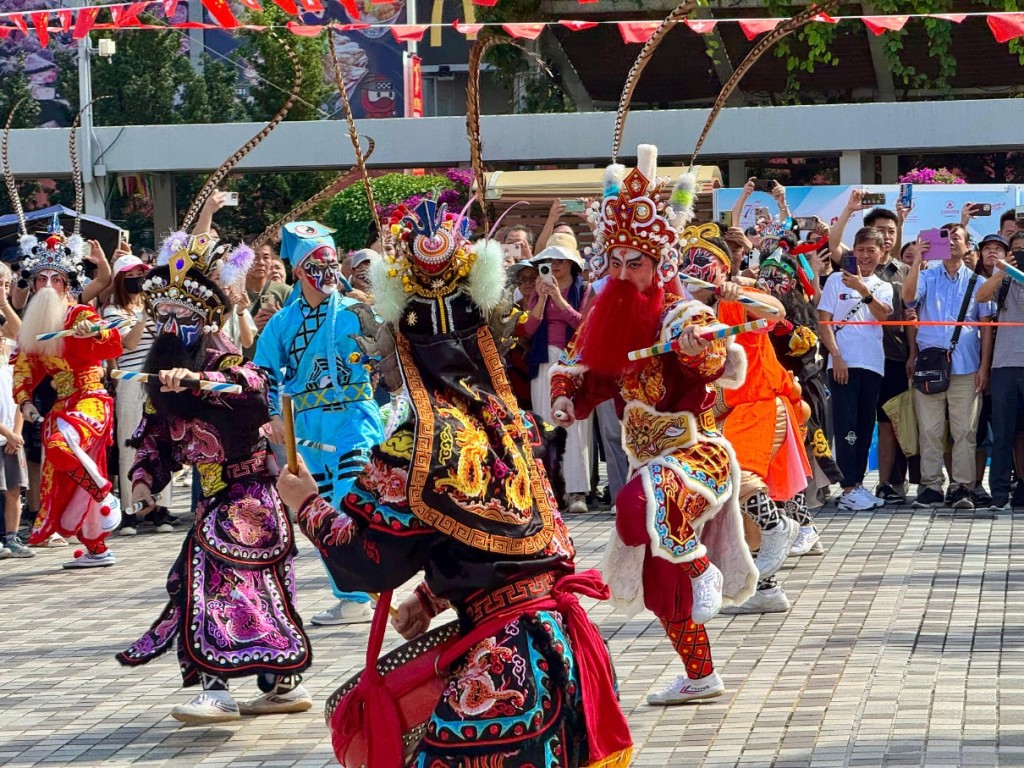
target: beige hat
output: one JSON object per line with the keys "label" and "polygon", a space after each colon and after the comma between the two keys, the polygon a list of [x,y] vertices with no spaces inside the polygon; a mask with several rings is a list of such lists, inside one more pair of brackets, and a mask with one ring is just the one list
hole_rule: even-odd
{"label": "beige hat", "polygon": [[576,238],[567,233],[554,233],[548,238],[545,248],[530,261],[535,265],[542,261],[553,260],[569,260],[582,269],[584,268],[584,261],[579,253]]}

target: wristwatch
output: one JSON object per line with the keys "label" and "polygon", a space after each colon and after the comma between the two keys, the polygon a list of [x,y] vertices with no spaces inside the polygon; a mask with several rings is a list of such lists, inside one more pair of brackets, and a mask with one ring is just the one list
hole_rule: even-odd
{"label": "wristwatch", "polygon": [[874,296],[870,293],[862,298],[862,303],[866,305],[871,304],[874,300]]}

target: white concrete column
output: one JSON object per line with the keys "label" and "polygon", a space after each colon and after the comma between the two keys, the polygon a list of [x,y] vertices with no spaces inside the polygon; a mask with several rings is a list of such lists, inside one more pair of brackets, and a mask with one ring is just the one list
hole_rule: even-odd
{"label": "white concrete column", "polygon": [[874,172],[874,156],[858,150],[844,150],[840,156],[839,167],[840,175],[839,184],[844,185],[859,185],[875,183]]}
{"label": "white concrete column", "polygon": [[728,160],[727,177],[726,182],[729,187],[742,187],[746,182],[749,177],[745,159],[739,159],[733,158]]}
{"label": "white concrete column", "polygon": [[899,155],[881,155],[881,184],[894,184],[898,183],[899,171],[898,163],[899,159]]}
{"label": "white concrete column", "polygon": [[174,185],[174,176],[170,174],[153,174],[151,178],[151,192],[153,199],[153,214],[154,240],[157,247],[168,234],[178,229],[179,225],[175,202]]}

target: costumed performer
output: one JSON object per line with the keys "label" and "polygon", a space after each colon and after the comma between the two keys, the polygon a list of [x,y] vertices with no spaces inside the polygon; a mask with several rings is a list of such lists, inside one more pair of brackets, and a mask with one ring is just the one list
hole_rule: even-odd
{"label": "costumed performer", "polygon": [[[789,601],[774,577],[793,547],[801,526],[788,513],[799,516],[806,507],[805,491],[810,470],[798,428],[802,421],[800,391],[791,374],[780,365],[769,337],[770,329],[742,332],[735,338],[746,354],[747,370],[741,385],[731,388],[719,387],[715,408],[716,419],[724,424],[723,433],[735,449],[740,468],[740,503],[755,527],[753,546],[757,547],[757,533],[761,539],[756,560],[759,576],[757,591],[745,604],[728,608],[728,612],[773,612],[789,610]],[[779,300],[755,288],[743,288],[728,279],[736,271],[729,250],[716,224],[705,224],[688,229],[681,244],[680,271],[687,276],[715,285],[717,290],[693,289],[689,293],[713,306],[720,321],[728,326],[740,325],[755,317],[783,321],[786,313]],[[739,302],[744,295],[757,300],[761,307]]]}
{"label": "costumed performer", "polygon": [[[667,688],[647,696],[652,705],[682,704],[722,695],[725,686],[713,663],[705,624],[725,605],[743,602],[752,592],[758,575],[745,543],[737,499],[739,469],[731,446],[718,430],[711,410],[715,397],[709,384],[717,380],[727,387],[743,380],[744,352],[730,341],[701,339],[700,332],[721,327],[710,308],[685,297],[677,278],[679,229],[690,219],[696,178],[686,173],[673,194],[674,211],[658,201],[656,193],[656,146],[640,145],[637,168],[628,173],[620,164],[607,167],[603,200],[593,204],[589,217],[596,236],[591,265],[596,277],[608,275],[573,342],[550,374],[555,423],[564,425],[584,416],[603,401],[613,397],[622,422],[622,438],[631,476],[615,499],[616,520],[603,569],[616,603],[631,615],[645,606],[659,618],[685,669]],[[671,352],[633,362],[626,357],[629,351],[673,340],[679,345]]]}
{"label": "costumed performer", "polygon": [[[340,266],[330,229],[316,222],[292,222],[283,226],[281,256],[292,265],[294,278],[298,285],[297,298],[269,319],[257,343],[254,363],[264,370],[270,383],[270,410],[275,443],[284,442],[280,393],[290,394],[295,410],[295,435],[306,441],[334,446],[336,451],[330,454],[304,443],[298,447],[321,492],[336,508],[368,461],[370,451],[384,437],[379,408],[375,402],[366,343],[375,336],[379,324],[370,306],[339,294]],[[369,622],[372,615],[366,593],[341,591],[332,579],[331,586],[337,603],[311,618],[315,625],[334,625]]]}
{"label": "costumed performer", "polygon": [[[76,551],[74,559],[63,564],[64,569],[112,566],[116,561],[105,540],[121,521],[120,504],[107,477],[106,451],[112,441],[113,403],[104,386],[103,362],[122,354],[121,337],[117,330],[94,330],[101,317],[89,306],[76,303],[73,295],[80,290],[84,275],[81,237],[65,238],[56,214],[44,241],[26,233],[19,239],[22,257],[19,286],[31,290],[14,358],[14,398],[27,422],[42,422],[42,449],[41,506],[27,543],[40,546],[54,534],[77,536],[86,549]],[[44,419],[32,402],[33,392],[48,375],[57,399]],[[68,330],[73,335],[39,341],[37,335]],[[99,243],[91,241],[92,252],[105,259]]]}
{"label": "costumed performer", "polygon": [[[127,667],[146,664],[175,645],[184,685],[204,688],[189,703],[173,707],[171,716],[182,722],[204,724],[238,719],[241,714],[266,714],[305,711],[313,702],[300,682],[313,657],[295,605],[294,531],[272,485],[276,470],[262,427],[269,421],[267,379],[222,333],[223,316],[230,302],[209,275],[220,266],[222,278],[229,282],[231,270],[244,272],[253,255],[246,246],[227,253],[211,235],[176,233],[164,243],[157,267],[149,272],[142,286],[147,309],[158,331],[143,370],[151,375],[142,421],[129,444],[137,450],[131,470],[133,503],[149,506],[185,463],[197,468],[201,486],[193,524],[167,579],[168,604],[150,629],[116,659]],[[229,692],[229,679],[256,674],[262,695],[239,706]],[[183,381],[199,379],[242,387],[239,394],[185,388]]]}
{"label": "costumed performer", "polygon": [[[297,510],[301,530],[317,545],[337,583],[351,589],[392,590],[424,571],[425,580],[400,607],[396,627],[409,638],[426,630],[432,617],[450,604],[458,613],[461,652],[447,669],[445,687],[407,764],[428,768],[543,766],[626,766],[630,761],[631,739],[616,697],[609,653],[574,593],[603,597],[607,591],[595,570],[575,575],[573,546],[531,442],[539,442],[539,429],[525,417],[511,391],[490,325],[505,289],[502,247],[490,240],[469,244],[463,218],[446,215],[446,207],[427,199],[391,225],[397,252],[372,270],[376,310],[394,332],[395,353],[381,355],[386,365],[395,360],[401,375],[388,388],[407,387],[411,417],[373,451],[369,465],[345,496],[343,510],[333,509],[305,468],[297,475],[283,471],[278,487],[284,501]],[[399,765],[401,744],[396,723],[374,717],[374,742],[396,746],[387,765]],[[332,717],[335,750],[341,760],[351,727],[342,707]],[[369,685],[367,718],[381,694]]]}

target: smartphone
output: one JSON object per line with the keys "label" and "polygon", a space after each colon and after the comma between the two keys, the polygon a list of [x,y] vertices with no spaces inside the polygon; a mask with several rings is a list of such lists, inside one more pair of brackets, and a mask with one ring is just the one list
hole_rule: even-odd
{"label": "smartphone", "polygon": [[540,263],[537,268],[539,275],[542,277],[546,277],[552,275],[552,269],[550,263]]}
{"label": "smartphone", "polygon": [[755,222],[763,218],[766,224],[771,223],[772,219],[771,213],[767,207],[756,207],[755,210]]}
{"label": "smartphone", "polygon": [[130,245],[130,231],[121,228],[120,233],[120,241],[122,245],[126,246],[126,247]]}
{"label": "smartphone", "polygon": [[88,260],[91,255],[92,250],[92,246],[90,242],[86,240],[82,242],[81,250],[82,256],[84,260]]}
{"label": "smartphone", "polygon": [[519,242],[503,244],[503,252],[507,261],[515,263],[521,260],[522,256],[522,245]]}
{"label": "smartphone", "polygon": [[796,217],[795,219],[798,230],[806,232],[812,232],[818,227],[818,217]]}
{"label": "smartphone", "polygon": [[260,297],[260,305],[262,309],[266,309],[271,312],[276,312],[281,308],[275,296],[271,294],[265,294]]}
{"label": "smartphone", "polygon": [[224,206],[239,206],[239,192],[228,192],[224,202]]}
{"label": "smartphone", "polygon": [[843,253],[841,264],[841,269],[846,272],[855,275],[859,275],[859,269],[856,256],[851,250]]}
{"label": "smartphone", "polygon": [[561,199],[560,202],[566,213],[580,213],[584,211],[585,207],[584,201],[579,199]]}
{"label": "smartphone", "polygon": [[719,216],[719,220],[723,227],[728,228],[733,226],[733,216],[731,211],[722,211]]}
{"label": "smartphone", "polygon": [[951,258],[951,254],[949,242],[949,235],[948,231],[939,229],[922,230],[919,234],[919,239],[929,244],[929,250],[924,254],[923,259],[929,261],[939,261]]}
{"label": "smartphone", "polygon": [[986,217],[992,215],[992,205],[987,203],[977,203],[971,205],[970,214],[973,217]]}
{"label": "smartphone", "polygon": [[767,192],[771,192],[776,187],[777,183],[775,180],[769,179],[755,179],[754,186],[754,191]]}
{"label": "smartphone", "polygon": [[900,206],[906,209],[912,208],[913,194],[913,183],[901,183],[899,189],[899,196],[898,201]]}
{"label": "smartphone", "polygon": [[862,196],[862,204],[869,206],[881,206],[886,204],[886,197],[884,193],[867,193]]}

